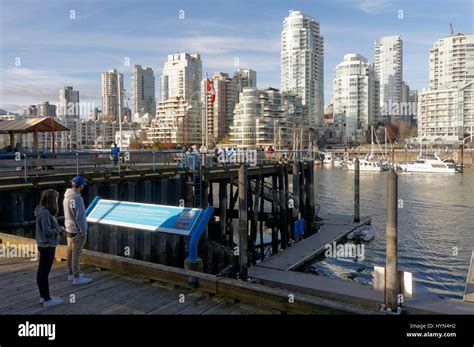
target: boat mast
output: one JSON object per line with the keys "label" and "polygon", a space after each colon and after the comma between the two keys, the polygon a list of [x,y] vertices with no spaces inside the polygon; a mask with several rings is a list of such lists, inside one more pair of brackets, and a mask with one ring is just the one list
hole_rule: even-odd
{"label": "boat mast", "polygon": [[372,159],[373,161],[374,155],[374,133],[373,126],[371,126],[371,154],[369,159]]}

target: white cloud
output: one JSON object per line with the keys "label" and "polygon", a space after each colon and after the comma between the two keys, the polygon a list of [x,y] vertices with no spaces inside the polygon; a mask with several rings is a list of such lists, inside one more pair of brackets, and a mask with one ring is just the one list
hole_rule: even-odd
{"label": "white cloud", "polygon": [[272,38],[261,38],[233,35],[204,35],[197,33],[188,33],[182,36],[146,36],[122,35],[72,32],[68,33],[55,33],[53,41],[50,34],[41,32],[19,35],[12,35],[3,39],[2,45],[26,45],[31,49],[48,47],[48,50],[61,47],[61,52],[67,53],[70,47],[73,55],[79,48],[94,52],[98,51],[130,52],[130,56],[134,52],[159,52],[166,51],[171,53],[177,50],[184,52],[198,52],[202,54],[221,54],[238,51],[266,52],[270,53],[279,52],[280,44],[279,32]]}
{"label": "white cloud", "polygon": [[54,104],[58,102],[58,90],[65,85],[72,85],[80,91],[81,99],[96,99],[100,96],[100,92],[97,87],[97,81],[83,78],[72,78],[64,74],[49,70],[34,69],[21,67],[13,67],[0,70],[0,75],[3,82],[0,86],[0,103],[4,105],[9,104],[18,104],[23,105],[35,103],[40,103],[44,101],[49,101]]}
{"label": "white cloud", "polygon": [[390,3],[390,1],[388,0],[362,0],[356,2],[356,7],[361,10],[367,13],[372,14],[378,14],[384,12],[384,11]]}

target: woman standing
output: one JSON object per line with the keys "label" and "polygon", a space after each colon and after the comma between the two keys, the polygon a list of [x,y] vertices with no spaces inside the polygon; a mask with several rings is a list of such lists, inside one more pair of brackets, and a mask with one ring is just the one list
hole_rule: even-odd
{"label": "woman standing", "polygon": [[46,307],[51,307],[62,303],[62,299],[58,297],[50,297],[48,277],[55,257],[56,246],[59,245],[60,235],[65,229],[59,226],[56,216],[59,211],[59,207],[58,202],[59,194],[56,190],[48,189],[42,193],[40,202],[34,212],[36,219],[36,240],[38,247],[38,251],[40,255],[39,261],[39,265],[37,273],[37,282],[41,298],[39,303]]}

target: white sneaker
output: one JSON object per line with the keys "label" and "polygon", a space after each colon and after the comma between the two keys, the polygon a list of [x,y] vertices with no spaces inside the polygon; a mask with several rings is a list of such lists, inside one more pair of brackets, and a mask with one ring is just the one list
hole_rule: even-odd
{"label": "white sneaker", "polygon": [[74,275],[70,274],[68,274],[67,279],[69,281],[73,281],[74,279]]}
{"label": "white sneaker", "polygon": [[44,301],[44,299],[42,298],[40,298],[39,303],[41,305],[43,305]]}
{"label": "white sneaker", "polygon": [[81,275],[81,276],[78,277],[73,279],[73,285],[76,285],[87,284],[93,281],[91,280],[93,279],[86,277],[85,277]]}
{"label": "white sneaker", "polygon": [[64,301],[59,297],[51,297],[51,299],[47,301],[44,301],[43,306],[44,307],[46,308],[55,306],[60,304]]}

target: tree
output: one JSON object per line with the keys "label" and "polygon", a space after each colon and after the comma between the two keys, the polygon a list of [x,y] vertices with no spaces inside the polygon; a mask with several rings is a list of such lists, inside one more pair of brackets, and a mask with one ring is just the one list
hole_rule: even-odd
{"label": "tree", "polygon": [[220,144],[230,144],[230,135],[226,135],[219,143]]}
{"label": "tree", "polygon": [[387,132],[387,136],[390,141],[397,139],[398,135],[398,128],[397,124],[387,123],[385,126],[385,128]]}
{"label": "tree", "polygon": [[133,150],[140,149],[140,143],[136,140],[130,140],[129,148]]}
{"label": "tree", "polygon": [[400,121],[398,125],[398,133],[397,140],[399,143],[403,143],[406,139],[417,136],[417,127],[407,122]]}
{"label": "tree", "polygon": [[152,150],[161,150],[162,148],[161,142],[157,140],[153,143],[152,148]]}

